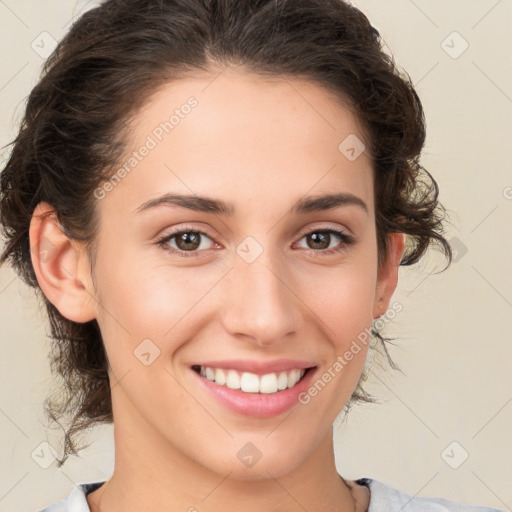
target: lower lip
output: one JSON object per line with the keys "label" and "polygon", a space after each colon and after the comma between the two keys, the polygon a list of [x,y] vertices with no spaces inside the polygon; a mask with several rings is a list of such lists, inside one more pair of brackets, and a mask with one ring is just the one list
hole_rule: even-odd
{"label": "lower lip", "polygon": [[240,390],[231,389],[224,385],[219,385],[202,376],[198,373],[191,369],[193,373],[208,392],[222,404],[231,410],[244,415],[261,418],[273,417],[286,411],[299,403],[298,397],[301,393],[306,391],[310,385],[317,368],[312,368],[306,372],[302,379],[297,384],[290,388],[270,394],[260,393],[247,393]]}

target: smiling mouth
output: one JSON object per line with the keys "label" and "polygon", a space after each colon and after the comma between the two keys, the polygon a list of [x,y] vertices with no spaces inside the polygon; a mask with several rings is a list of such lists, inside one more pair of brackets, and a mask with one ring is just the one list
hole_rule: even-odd
{"label": "smiling mouth", "polygon": [[242,372],[232,369],[223,369],[197,365],[193,365],[192,369],[202,377],[207,379],[218,385],[241,391],[247,393],[258,394],[271,394],[291,388],[301,381],[308,372],[317,367],[312,367],[304,369],[294,369],[287,371],[277,372],[260,375],[249,372]]}

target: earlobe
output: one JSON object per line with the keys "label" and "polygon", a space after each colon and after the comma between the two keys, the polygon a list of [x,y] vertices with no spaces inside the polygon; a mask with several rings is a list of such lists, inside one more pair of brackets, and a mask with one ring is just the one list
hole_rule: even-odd
{"label": "earlobe", "polygon": [[378,275],[373,312],[373,319],[381,317],[389,307],[389,303],[398,283],[398,271],[405,249],[405,233],[390,233],[389,239],[388,255]]}
{"label": "earlobe", "polygon": [[59,311],[66,318],[78,323],[90,321],[96,317],[91,279],[84,261],[85,255],[80,244],[68,238],[58,222],[54,207],[45,202],[41,202],[36,206],[31,219],[29,231],[29,239],[31,250],[31,261],[40,287],[47,298]]}

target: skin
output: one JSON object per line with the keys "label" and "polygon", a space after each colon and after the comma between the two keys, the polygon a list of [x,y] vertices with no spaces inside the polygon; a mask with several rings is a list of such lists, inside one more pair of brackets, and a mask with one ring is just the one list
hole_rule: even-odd
{"label": "skin", "polygon": [[[367,352],[366,345],[311,402],[271,418],[252,418],[229,410],[204,391],[189,366],[200,360],[245,359],[264,361],[285,358],[316,361],[321,376],[373,320],[385,312],[396,287],[399,263],[404,249],[404,234],[392,234],[386,262],[378,273],[371,158],[365,153],[351,162],[337,148],[350,133],[364,139],[355,116],[324,89],[312,83],[289,78],[264,78],[230,67],[218,75],[199,75],[168,84],[149,98],[147,106],[133,118],[128,154],[141,147],[149,134],[192,95],[199,103],[122,181],[97,202],[101,221],[93,281],[90,264],[81,244],[67,239],[50,215],[53,206],[41,202],[35,210],[29,231],[32,247],[46,237],[55,246],[51,259],[32,258],[42,291],[64,316],[76,322],[98,320],[109,360],[114,417],[115,469],[111,480],[86,498],[92,511],[190,510],[229,511],[367,510],[369,491],[339,478],[334,461],[332,423],[350,397],[361,375]],[[204,195],[233,203],[237,211],[232,217],[167,206],[134,214],[139,205],[166,192]],[[300,197],[348,191],[366,202],[368,213],[354,204],[301,215],[286,214]],[[155,243],[159,237],[183,227],[207,231],[194,258],[167,253]],[[352,234],[358,241],[334,254],[324,255],[304,233],[333,226]],[[248,235],[256,239],[264,252],[250,264],[235,251]],[[134,349],[148,337],[161,353],[148,367],[134,356]],[[236,453],[249,441],[261,451],[262,458],[250,468],[241,463]],[[332,234],[330,248],[344,243]],[[178,250],[176,238],[167,244]]]}

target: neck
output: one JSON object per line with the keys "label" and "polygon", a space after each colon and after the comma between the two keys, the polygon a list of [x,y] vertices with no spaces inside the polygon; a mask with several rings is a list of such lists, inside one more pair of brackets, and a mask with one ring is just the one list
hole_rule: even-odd
{"label": "neck", "polygon": [[[335,466],[332,431],[327,432],[318,445],[306,459],[298,461],[294,467],[270,467],[251,474],[251,478],[236,478],[229,469],[223,473],[211,470],[180,451],[143,420],[134,416],[121,420],[114,410],[115,467],[111,480],[87,497],[91,512],[179,511],[224,512],[290,512],[302,509],[311,512],[329,510],[344,512],[356,512],[355,497],[361,498],[360,492],[355,491],[340,477]],[[363,507],[358,510],[367,510]]]}

